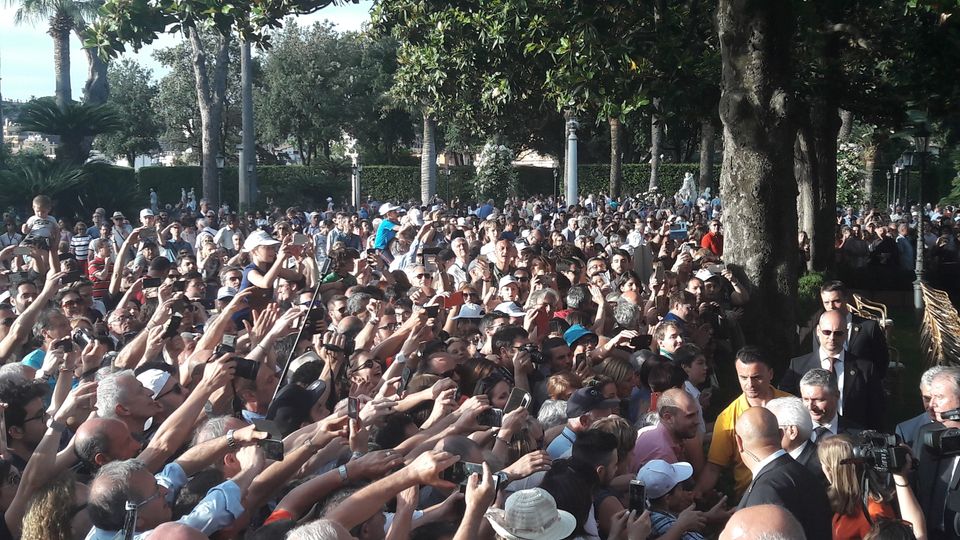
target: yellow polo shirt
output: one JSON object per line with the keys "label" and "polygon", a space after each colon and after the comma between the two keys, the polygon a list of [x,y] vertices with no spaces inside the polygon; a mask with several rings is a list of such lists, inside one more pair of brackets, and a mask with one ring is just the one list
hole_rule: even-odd
{"label": "yellow polo shirt", "polygon": [[[752,473],[742,462],[737,448],[735,436],[735,425],[737,420],[750,406],[743,393],[719,414],[715,423],[710,447],[707,460],[723,469],[729,469],[732,464],[734,471],[736,500],[740,499],[752,480]],[[787,397],[794,397],[790,394],[773,388],[774,398]]]}

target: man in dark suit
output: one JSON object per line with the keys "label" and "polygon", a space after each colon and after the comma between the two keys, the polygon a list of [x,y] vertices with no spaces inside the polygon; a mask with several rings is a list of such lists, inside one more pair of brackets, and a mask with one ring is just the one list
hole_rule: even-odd
{"label": "man in dark suit", "polygon": [[879,429],[884,416],[885,404],[885,395],[881,379],[876,373],[876,367],[872,362],[858,357],[853,353],[844,349],[845,336],[847,331],[841,314],[837,311],[826,311],[821,316],[815,332],[821,336],[821,344],[817,352],[792,359],[789,367],[781,381],[780,389],[795,395],[800,395],[799,381],[810,370],[820,368],[834,374],[840,393],[838,412],[849,420],[866,427]]}
{"label": "man in dark suit", "polygon": [[919,386],[924,412],[912,418],[899,423],[896,427],[895,433],[902,438],[906,445],[913,447],[919,432],[922,427],[935,421],[935,414],[931,406],[931,392],[930,388],[934,377],[944,370],[945,366],[933,366],[925,371],[922,375]]}
{"label": "man in dark suit", "polygon": [[818,444],[810,440],[813,427],[813,423],[809,412],[800,398],[792,397],[784,397],[772,400],[766,403],[765,407],[775,415],[782,433],[781,446],[788,454],[812,473],[820,480],[824,488],[829,485],[823,472],[817,452]]}
{"label": "man in dark suit", "polygon": [[928,537],[934,540],[959,538],[955,529],[955,517],[960,511],[960,469],[960,456],[949,453],[941,455],[923,443],[924,433],[945,428],[960,428],[960,421],[949,420],[943,417],[943,413],[960,408],[960,369],[950,366],[934,376],[930,386],[930,405],[936,417],[935,421],[920,427],[913,451],[919,463],[914,480],[917,499],[928,524]]}
{"label": "man in dark suit", "polygon": [[803,527],[808,539],[828,539],[832,537],[831,524],[833,515],[824,487],[808,469],[798,463],[781,448],[781,434],[776,416],[766,408],[754,407],[742,413],[736,424],[736,437],[738,449],[744,462],[751,469],[753,480],[740,502],[739,509],[765,504],[773,504],[784,508],[796,517]]}
{"label": "man in dark suit", "polygon": [[862,425],[850,420],[839,413],[839,406],[840,392],[836,385],[836,379],[833,374],[820,368],[809,370],[802,378],[800,384],[800,392],[802,400],[810,415],[813,422],[813,431],[811,435],[811,440],[818,443],[825,438],[840,434],[845,434],[855,437],[864,429]]}
{"label": "man in dark suit", "polygon": [[[843,317],[847,330],[847,341],[844,348],[855,356],[873,362],[875,372],[881,379],[885,377],[890,360],[888,347],[885,334],[877,321],[851,314],[848,307],[851,296],[845,285],[839,281],[826,282],[821,288],[820,294],[823,307],[826,312],[837,311]],[[818,332],[813,331],[813,348],[816,352],[820,346],[821,337]]]}

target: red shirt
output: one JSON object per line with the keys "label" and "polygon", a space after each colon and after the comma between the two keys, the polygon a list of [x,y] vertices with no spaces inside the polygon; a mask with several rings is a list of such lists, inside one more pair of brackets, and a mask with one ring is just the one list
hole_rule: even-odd
{"label": "red shirt", "polygon": [[708,249],[718,257],[722,256],[723,248],[723,239],[722,235],[716,235],[712,232],[708,232],[701,238],[701,248]]}

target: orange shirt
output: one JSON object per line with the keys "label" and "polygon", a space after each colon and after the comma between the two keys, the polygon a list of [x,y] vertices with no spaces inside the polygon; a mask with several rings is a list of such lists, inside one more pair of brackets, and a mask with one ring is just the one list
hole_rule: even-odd
{"label": "orange shirt", "polygon": [[[832,522],[833,540],[860,540],[870,531],[871,525],[862,512],[862,511],[855,516],[850,516],[834,514]],[[867,507],[871,520],[875,521],[879,518],[896,518],[895,512],[889,504],[877,502],[868,497],[868,503]]]}

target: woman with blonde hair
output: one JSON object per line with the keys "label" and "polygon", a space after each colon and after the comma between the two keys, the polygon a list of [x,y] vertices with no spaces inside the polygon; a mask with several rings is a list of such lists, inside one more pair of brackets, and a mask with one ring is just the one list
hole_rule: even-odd
{"label": "woman with blonde hair", "polygon": [[[829,483],[828,496],[833,512],[833,540],[860,540],[870,532],[872,524],[880,519],[896,518],[892,502],[898,500],[903,519],[911,523],[918,540],[924,540],[926,536],[924,519],[917,500],[909,486],[905,473],[910,470],[910,458],[901,471],[891,471],[896,489],[895,495],[880,487],[881,482],[871,466],[852,462],[854,445],[847,435],[838,435],[824,440],[818,444],[818,456],[824,473]],[[864,484],[868,490],[864,494]]]}
{"label": "woman with blonde hair", "polygon": [[75,476],[71,473],[59,475],[36,492],[30,500],[23,520],[22,539],[69,540],[84,538],[92,525],[86,511],[87,487],[75,482]]}

